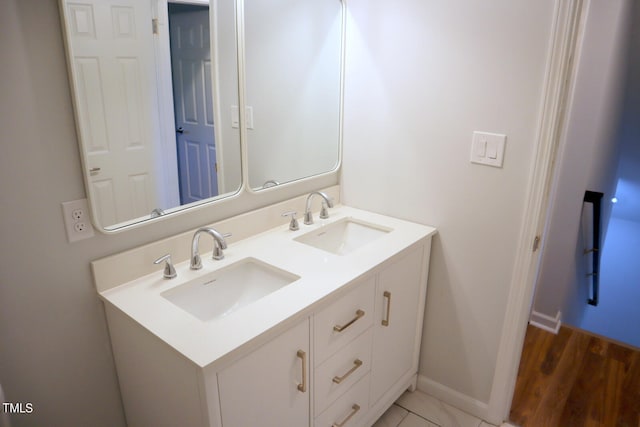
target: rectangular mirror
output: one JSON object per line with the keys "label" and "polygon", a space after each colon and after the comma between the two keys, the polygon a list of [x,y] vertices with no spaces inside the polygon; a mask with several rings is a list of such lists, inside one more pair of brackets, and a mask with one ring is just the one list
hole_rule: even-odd
{"label": "rectangular mirror", "polygon": [[231,113],[238,100],[236,9],[233,1],[212,2],[198,1],[173,3],[166,0],[60,0],[86,187],[97,227],[111,231],[155,217],[230,195],[239,190],[241,183],[239,130],[233,126]]}
{"label": "rectangular mirror", "polygon": [[[242,190],[243,167],[249,182],[244,186],[257,190],[333,171],[338,167],[341,140],[344,4],[338,0],[59,0],[86,188],[95,224],[102,231],[118,231],[157,217],[221,199]],[[240,136],[246,136],[247,164],[242,164]],[[239,58],[245,65],[243,70],[238,70]],[[246,100],[238,99],[243,88]],[[240,108],[246,112],[240,121]]]}
{"label": "rectangular mirror", "polygon": [[249,186],[255,190],[331,171],[338,166],[339,160],[341,131],[343,32],[343,2],[338,0],[244,0],[244,27],[247,139]]}

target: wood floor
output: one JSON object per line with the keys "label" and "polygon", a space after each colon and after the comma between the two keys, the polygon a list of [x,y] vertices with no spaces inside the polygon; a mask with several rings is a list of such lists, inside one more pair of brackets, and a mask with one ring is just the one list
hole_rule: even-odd
{"label": "wood floor", "polygon": [[[557,335],[529,325],[526,335],[510,417],[511,423],[523,427],[579,427],[583,426],[614,427],[640,427],[640,350],[634,350],[578,330],[562,327]],[[640,324],[631,327],[640,328]]]}

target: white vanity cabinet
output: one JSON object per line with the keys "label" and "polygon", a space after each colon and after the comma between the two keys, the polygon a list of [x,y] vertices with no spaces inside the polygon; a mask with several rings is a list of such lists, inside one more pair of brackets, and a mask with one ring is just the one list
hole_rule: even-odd
{"label": "white vanity cabinet", "polygon": [[226,427],[269,426],[307,426],[309,418],[310,387],[309,366],[309,320],[306,319],[235,362],[218,373],[218,387],[222,425]]}
{"label": "white vanity cabinet", "polygon": [[[343,216],[352,215],[374,224],[383,224],[386,236],[346,255],[327,253],[291,240],[297,236],[285,228],[234,244],[221,264],[220,271],[249,257],[299,276],[298,280],[219,319],[203,322],[162,296],[176,286],[155,273],[103,292],[114,357],[127,420],[130,426],[231,427],[370,427],[403,392],[416,386],[426,293],[431,240],[435,230],[429,227],[342,207]],[[185,264],[177,268],[186,285],[201,279]],[[116,260],[108,259],[103,263],[117,266]],[[107,270],[101,264],[95,271]],[[336,222],[341,220],[335,208]]]}

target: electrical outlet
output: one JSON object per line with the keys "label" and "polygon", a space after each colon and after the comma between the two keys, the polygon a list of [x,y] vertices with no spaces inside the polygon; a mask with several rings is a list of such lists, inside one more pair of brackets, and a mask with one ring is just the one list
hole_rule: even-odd
{"label": "electrical outlet", "polygon": [[84,218],[85,214],[83,209],[77,208],[79,209],[74,209],[71,213],[72,218],[76,221],[78,221]]}
{"label": "electrical outlet", "polygon": [[62,203],[63,216],[67,233],[68,241],[71,243],[80,240],[92,237],[94,236],[94,230],[88,218],[88,203],[86,198],[78,200]]}

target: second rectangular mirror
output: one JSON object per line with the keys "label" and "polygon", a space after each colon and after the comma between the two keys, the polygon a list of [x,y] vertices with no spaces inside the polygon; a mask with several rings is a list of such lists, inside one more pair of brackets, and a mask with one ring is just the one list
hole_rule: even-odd
{"label": "second rectangular mirror", "polygon": [[249,184],[252,189],[258,189],[307,177],[330,171],[337,167],[340,147],[343,20],[343,3],[339,0],[244,0],[244,26],[247,138]]}

